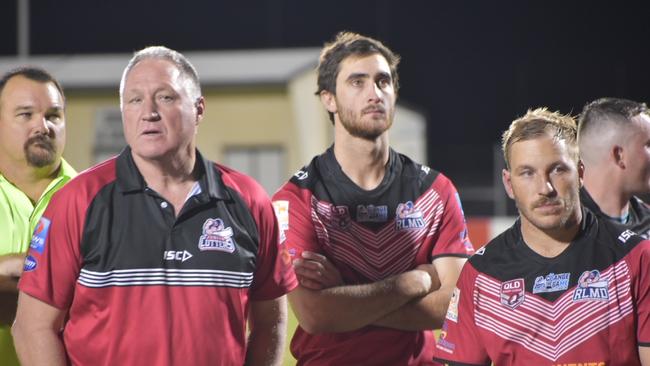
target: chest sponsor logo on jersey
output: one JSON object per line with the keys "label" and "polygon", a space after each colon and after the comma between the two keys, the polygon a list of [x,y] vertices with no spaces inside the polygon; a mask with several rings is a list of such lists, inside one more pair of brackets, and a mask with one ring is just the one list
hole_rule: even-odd
{"label": "chest sponsor logo on jersey", "polygon": [[635,235],[636,234],[632,231],[628,229],[623,232],[618,236],[618,240],[622,242],[621,243],[625,244],[631,237]]}
{"label": "chest sponsor logo on jersey", "polygon": [[37,267],[37,263],[38,265],[36,258],[30,255],[27,255],[25,259],[24,266],[23,270],[27,272],[35,270]]}
{"label": "chest sponsor logo on jersey", "polygon": [[189,259],[193,257],[193,255],[189,252],[185,250],[181,251],[173,251],[169,250],[171,251],[164,251],[163,258],[167,261],[179,261],[184,262]]}
{"label": "chest sponsor logo on jersey", "polygon": [[289,228],[289,201],[283,200],[278,200],[272,202],[280,231],[280,242],[283,243],[286,239],[286,232]]}
{"label": "chest sponsor logo on jersey", "polygon": [[351,217],[347,206],[332,206],[331,211],[332,219],[336,226],[342,229],[348,228],[351,222]]}
{"label": "chest sponsor logo on jersey", "polygon": [[460,296],[461,292],[460,291],[457,287],[453,290],[448,309],[446,316],[446,320],[447,319],[454,322],[458,322],[458,309],[460,298]]}
{"label": "chest sponsor logo on jersey", "polygon": [[376,206],[372,205],[357,205],[356,222],[383,222],[387,221],[388,217],[388,207],[385,205]]}
{"label": "chest sponsor logo on jersey", "polygon": [[198,247],[202,251],[210,250],[213,251],[221,251],[231,253],[235,252],[235,245],[232,238],[233,234],[233,231],[231,227],[225,227],[223,220],[219,218],[214,219],[210,218],[205,221],[202,228],[203,233],[200,237]]}
{"label": "chest sponsor logo on jersey", "polygon": [[45,246],[46,239],[49,232],[50,220],[44,217],[41,217],[38,222],[34,230],[30,243],[30,248],[41,254],[43,253]]}
{"label": "chest sponsor logo on jersey", "polygon": [[425,227],[425,222],[423,218],[423,215],[420,209],[414,205],[413,201],[408,201],[404,203],[400,203],[397,207],[396,214],[396,228],[399,232],[399,230],[415,229],[420,229]]}
{"label": "chest sponsor logo on jersey", "polygon": [[608,289],[609,281],[601,276],[600,272],[597,270],[590,270],[582,273],[578,280],[578,283],[574,292],[573,301],[583,301],[592,300],[607,301],[609,298]]}
{"label": "chest sponsor logo on jersey", "polygon": [[533,294],[542,293],[546,293],[567,290],[569,286],[570,277],[570,273],[565,273],[557,274],[551,273],[545,276],[540,276],[536,277],[533,287]]}
{"label": "chest sponsor logo on jersey", "polygon": [[507,307],[513,309],[523,303],[525,298],[525,284],[524,279],[515,279],[501,283],[500,296],[500,302]]}

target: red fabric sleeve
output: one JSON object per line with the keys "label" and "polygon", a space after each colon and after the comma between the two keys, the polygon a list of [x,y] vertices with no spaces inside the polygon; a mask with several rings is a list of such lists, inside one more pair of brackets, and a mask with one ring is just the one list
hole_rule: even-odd
{"label": "red fabric sleeve", "polygon": [[448,178],[440,173],[430,189],[434,190],[439,194],[441,202],[443,206],[442,215],[438,227],[432,227],[435,231],[431,231],[427,240],[433,240],[435,244],[432,249],[431,258],[446,256],[462,256],[466,257],[470,256],[475,252],[469,239],[467,227],[459,196],[453,184]]}
{"label": "red fabric sleeve", "polygon": [[462,271],[453,294],[444,323],[436,344],[435,359],[441,362],[448,362],[452,365],[456,362],[466,365],[489,365],[490,361],[487,352],[483,346],[484,342],[481,338],[474,321],[474,295],[477,272],[471,264],[466,263]]}
{"label": "red fabric sleeve", "polygon": [[631,265],[633,280],[634,301],[635,301],[637,329],[637,341],[639,345],[650,347],[650,240],[645,240],[640,243],[627,256],[628,260],[633,260]]}
{"label": "red fabric sleeve", "polygon": [[20,290],[44,302],[61,309],[67,309],[71,304],[81,265],[80,245],[88,200],[85,199],[84,191],[80,191],[69,183],[54,195],[35,230],[26,260],[25,269],[19,283]]}
{"label": "red fabric sleeve", "polygon": [[318,253],[322,253],[312,219],[311,200],[311,192],[303,190],[290,182],[282,187],[273,197],[273,201],[278,217],[280,228],[282,231],[281,238],[288,252],[292,258],[300,258],[303,251],[310,251]]}
{"label": "red fabric sleeve", "polygon": [[281,296],[294,289],[298,284],[293,269],[289,255],[279,241],[279,233],[278,225],[270,199],[262,187],[250,178],[245,177],[246,189],[245,194],[249,203],[251,212],[257,224],[259,236],[258,263],[251,289],[251,301],[271,300]]}

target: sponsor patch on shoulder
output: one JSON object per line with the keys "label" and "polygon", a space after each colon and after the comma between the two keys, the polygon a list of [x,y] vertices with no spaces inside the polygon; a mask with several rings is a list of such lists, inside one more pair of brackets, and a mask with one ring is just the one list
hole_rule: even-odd
{"label": "sponsor patch on shoulder", "polygon": [[460,298],[460,294],[461,294],[460,290],[456,287],[455,287],[452,293],[448,309],[446,316],[446,320],[447,319],[454,322],[458,322],[458,309]]}
{"label": "sponsor patch on shoulder", "polygon": [[23,270],[26,272],[32,271],[36,269],[38,264],[36,259],[32,256],[31,255],[27,255],[25,259],[24,266]]}
{"label": "sponsor patch on shoulder", "polygon": [[272,201],[280,232],[280,242],[283,243],[286,239],[286,232],[289,228],[289,201],[283,200]]}
{"label": "sponsor patch on shoulder", "polygon": [[49,233],[50,224],[50,220],[43,216],[39,220],[34,230],[30,243],[30,248],[40,254],[43,254],[48,233]]}

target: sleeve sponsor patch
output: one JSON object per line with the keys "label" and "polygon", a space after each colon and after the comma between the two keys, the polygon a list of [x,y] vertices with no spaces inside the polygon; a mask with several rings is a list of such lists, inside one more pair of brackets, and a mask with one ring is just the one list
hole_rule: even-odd
{"label": "sleeve sponsor patch", "polygon": [[27,255],[25,259],[24,266],[23,270],[26,272],[32,271],[36,269],[37,265],[37,261],[33,256],[29,255]]}
{"label": "sleeve sponsor patch", "polygon": [[448,309],[446,316],[446,319],[457,323],[458,321],[458,309],[460,298],[460,291],[461,290],[456,287],[455,287],[452,293]]}
{"label": "sleeve sponsor patch", "polygon": [[50,226],[50,220],[45,217],[41,217],[38,222],[34,230],[31,240],[30,244],[30,248],[37,252],[37,253],[42,254],[44,250],[46,241]]}
{"label": "sleeve sponsor patch", "polygon": [[285,232],[289,229],[289,201],[283,200],[272,201],[276,216],[278,221],[278,225],[280,230],[280,242],[282,243],[286,240],[286,236]]}

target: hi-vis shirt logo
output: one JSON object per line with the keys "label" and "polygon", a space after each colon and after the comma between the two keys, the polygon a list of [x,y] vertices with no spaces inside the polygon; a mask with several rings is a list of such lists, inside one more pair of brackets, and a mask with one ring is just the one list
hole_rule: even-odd
{"label": "hi-vis shirt logo", "polygon": [[43,254],[47,237],[49,230],[50,224],[50,220],[44,217],[41,217],[38,222],[34,230],[31,240],[30,244],[30,248],[34,250],[40,254]]}
{"label": "hi-vis shirt logo", "polygon": [[597,269],[583,272],[578,281],[573,297],[573,301],[582,301],[593,300],[606,301],[609,299],[608,288],[608,280],[604,278],[601,278],[601,274]]}
{"label": "hi-vis shirt logo", "polygon": [[536,277],[533,289],[533,294],[542,293],[546,293],[560,291],[568,289],[570,277],[570,273],[565,273],[557,274],[551,273],[545,276],[540,276]]}
{"label": "hi-vis shirt logo", "polygon": [[425,223],[423,217],[423,215],[420,209],[416,207],[412,201],[408,201],[405,203],[400,203],[397,208],[396,213],[396,230],[413,229],[419,229],[425,227]]}
{"label": "hi-vis shirt logo", "polygon": [[357,222],[383,222],[387,221],[388,217],[388,208],[386,205],[376,206],[372,205],[358,205],[356,214]]}
{"label": "hi-vis shirt logo", "polygon": [[524,279],[514,279],[501,284],[500,298],[501,304],[513,309],[522,304],[525,298],[525,286]]}
{"label": "hi-vis shirt logo", "polygon": [[202,229],[203,233],[200,237],[198,247],[201,251],[210,250],[222,251],[230,253],[233,253],[235,249],[234,241],[232,240],[233,232],[232,227],[225,227],[223,221],[219,218],[213,219],[209,218],[205,222]]}

